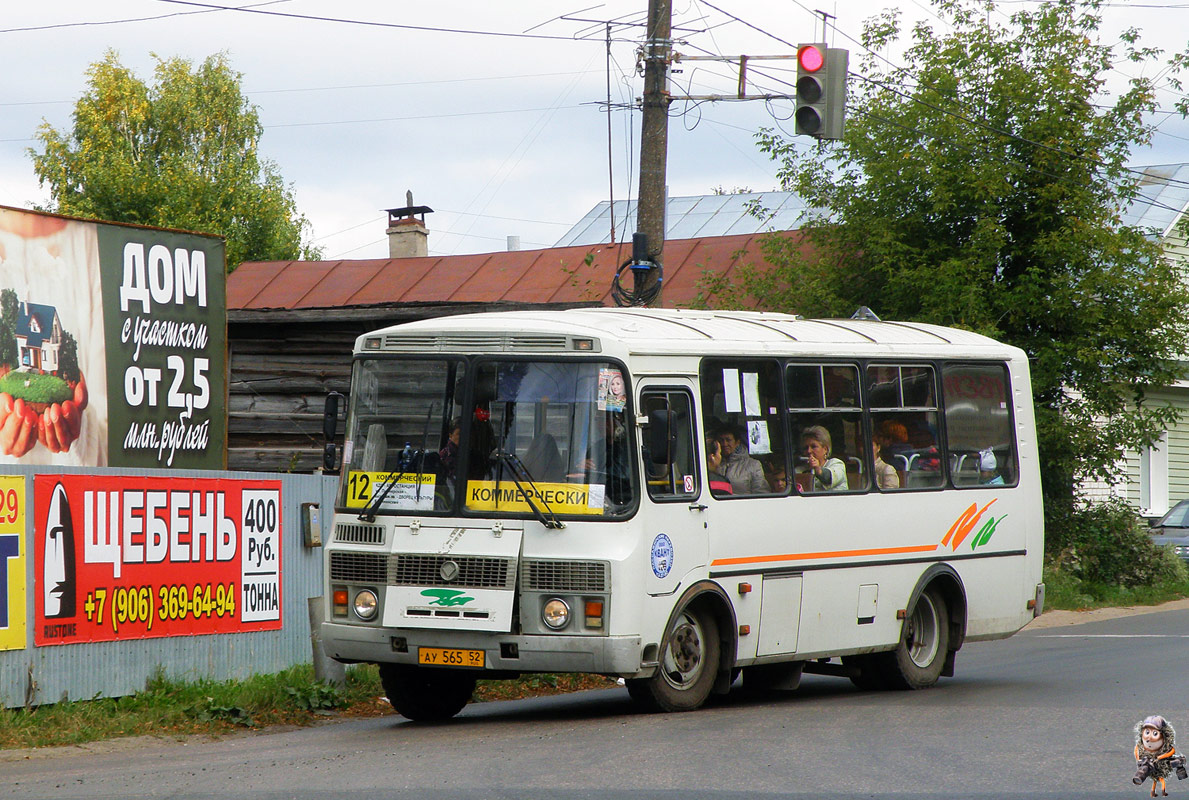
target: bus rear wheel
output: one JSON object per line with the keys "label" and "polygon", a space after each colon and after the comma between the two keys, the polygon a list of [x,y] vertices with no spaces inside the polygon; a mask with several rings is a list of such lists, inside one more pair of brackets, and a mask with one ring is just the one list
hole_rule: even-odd
{"label": "bus rear wheel", "polygon": [[947,656],[949,640],[949,617],[946,602],[932,589],[928,589],[920,595],[915,605],[905,620],[897,648],[887,654],[883,676],[891,688],[910,689],[919,689],[931,687],[938,681]]}
{"label": "bus rear wheel", "polygon": [[379,669],[381,681],[385,692],[394,709],[403,716],[414,721],[438,721],[448,719],[457,714],[469,701],[476,685],[475,674],[461,671],[433,669],[408,665],[381,664]]}
{"label": "bus rear wheel", "polygon": [[676,617],[665,639],[656,673],[649,678],[627,680],[627,688],[632,699],[649,709],[669,712],[694,710],[703,705],[713,688],[719,664],[720,648],[717,622],[708,612],[686,606]]}

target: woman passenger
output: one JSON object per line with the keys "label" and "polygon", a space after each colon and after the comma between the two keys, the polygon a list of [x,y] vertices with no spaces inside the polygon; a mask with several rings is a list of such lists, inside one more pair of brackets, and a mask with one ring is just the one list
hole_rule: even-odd
{"label": "woman passenger", "polygon": [[714,436],[706,436],[705,441],[707,468],[707,478],[711,493],[715,496],[734,493],[730,483],[720,470],[722,465],[722,451],[720,442]]}
{"label": "woman passenger", "polygon": [[802,432],[801,441],[804,452],[807,459],[812,477],[812,485],[810,491],[818,492],[825,491],[846,491],[848,487],[845,466],[840,459],[831,457],[832,446],[829,432],[823,426],[810,426]]}

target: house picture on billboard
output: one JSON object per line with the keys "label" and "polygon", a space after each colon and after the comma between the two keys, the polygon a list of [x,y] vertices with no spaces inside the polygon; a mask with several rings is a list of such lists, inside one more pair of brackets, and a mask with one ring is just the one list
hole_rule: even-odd
{"label": "house picture on billboard", "polygon": [[108,462],[106,405],[105,346],[95,225],[88,223],[0,208],[0,463],[106,466]]}

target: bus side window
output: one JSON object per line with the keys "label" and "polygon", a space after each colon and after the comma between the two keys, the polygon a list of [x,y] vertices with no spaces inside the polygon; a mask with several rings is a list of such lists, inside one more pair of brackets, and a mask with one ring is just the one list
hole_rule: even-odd
{"label": "bus side window", "polygon": [[697,496],[699,485],[692,410],[692,398],[684,390],[646,390],[641,396],[641,405],[646,421],[642,427],[643,472],[649,497],[656,501],[688,500]]}
{"label": "bus side window", "polygon": [[1018,465],[1013,423],[1008,400],[1010,396],[1007,371],[1004,364],[947,364],[942,371],[946,430],[953,486],[960,487],[1014,485],[1018,479]]}
{"label": "bus side window", "polygon": [[[864,491],[871,486],[871,456],[863,426],[859,374],[857,366],[846,364],[795,364],[788,364],[785,375],[787,396],[789,400],[789,421],[794,461],[794,483],[801,493]],[[818,452],[828,451],[825,464],[819,465],[818,476],[824,475],[820,469],[827,468],[827,481],[814,477],[807,446],[815,442],[820,448]]]}
{"label": "bus side window", "polygon": [[881,460],[895,469],[900,487],[886,486],[889,490],[938,488],[943,485],[947,467],[940,447],[938,414],[933,367],[926,365],[872,365],[867,368],[868,393],[873,435],[880,446]]}
{"label": "bus side window", "polygon": [[723,461],[720,471],[730,484],[732,496],[765,496],[788,493],[787,475],[790,468],[785,455],[784,418],[781,412],[780,366],[775,360],[710,358],[703,360],[700,381],[700,389],[706,435],[715,437],[723,446]]}

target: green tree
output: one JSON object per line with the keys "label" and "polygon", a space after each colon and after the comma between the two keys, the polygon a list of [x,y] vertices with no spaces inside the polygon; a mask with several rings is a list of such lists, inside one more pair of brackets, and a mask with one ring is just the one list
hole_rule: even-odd
{"label": "green tree", "polygon": [[19,307],[19,300],[15,291],[9,288],[0,290],[0,365],[8,365],[14,369],[18,365],[18,356],[16,338],[16,326]]}
{"label": "green tree", "polygon": [[80,217],[185,229],[224,236],[227,242],[227,263],[229,272],[245,260],[275,260],[318,257],[318,253],[302,245],[301,237],[309,223],[297,212],[291,190],[285,185],[275,164],[259,156],[262,128],[256,109],[241,92],[241,74],[232,69],[223,53],[208,57],[196,68],[185,58],[157,59],[154,84],[148,86],[119,62],[117,54],[111,51],[88,69],[88,89],[76,102],[71,130],[60,131],[43,122],[35,135],[43,148],[28,150],[41,183],[50,187],[53,211]]}
{"label": "green tree", "polygon": [[76,341],[72,334],[64,331],[62,335],[62,339],[59,350],[58,367],[58,376],[67,381],[78,382],[80,375]]}
{"label": "green tree", "polygon": [[[1128,61],[1128,74],[1161,57],[1160,51],[1140,47],[1136,31],[1125,31],[1114,44],[1099,43],[1099,1],[1059,0],[1004,16],[988,1],[932,0],[943,29],[917,24],[899,68],[883,58],[900,35],[899,16],[891,11],[866,22],[858,74],[850,75],[847,127],[841,143],[795,143],[767,130],[759,134],[760,145],[776,160],[783,187],[801,194],[813,209],[797,237],[773,236],[764,246],[773,271],[749,271],[732,293],[720,280],[704,287],[734,302],[756,302],[809,315],[848,316],[860,305],[868,305],[883,318],[915,320],[970,329],[1022,347],[1030,356],[1043,482],[1051,520],[1071,510],[1077,478],[1112,474],[1124,447],[1148,444],[1177,414],[1165,405],[1148,401],[1149,392],[1178,378],[1177,357],[1189,351],[1184,275],[1165,257],[1155,235],[1121,223],[1123,210],[1139,199],[1137,175],[1126,166],[1133,149],[1147,144],[1153,130],[1142,115],[1156,108],[1153,80],[1137,77],[1109,96],[1104,86],[1112,69]],[[1163,76],[1177,90],[1185,56],[1172,57]]]}

